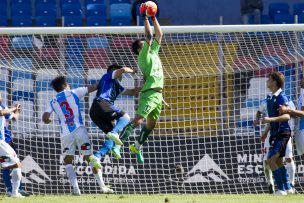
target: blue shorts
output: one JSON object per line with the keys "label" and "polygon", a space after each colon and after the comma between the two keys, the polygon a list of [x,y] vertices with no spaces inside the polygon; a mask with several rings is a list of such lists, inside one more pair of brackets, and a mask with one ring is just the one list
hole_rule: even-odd
{"label": "blue shorts", "polygon": [[289,131],[284,131],[286,132],[281,132],[279,133],[275,136],[270,136],[269,143],[270,141],[270,147],[268,153],[267,159],[269,159],[276,154],[279,153],[279,157],[283,157],[285,156],[286,148],[288,142],[291,136],[291,132]]}
{"label": "blue shorts", "polygon": [[9,129],[8,131],[5,127],[5,142],[9,143],[12,142],[11,133]]}

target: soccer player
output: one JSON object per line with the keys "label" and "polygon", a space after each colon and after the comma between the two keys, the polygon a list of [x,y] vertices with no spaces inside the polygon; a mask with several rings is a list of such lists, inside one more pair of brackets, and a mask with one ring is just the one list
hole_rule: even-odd
{"label": "soccer player", "polygon": [[[76,146],[81,153],[86,161],[89,162],[89,156],[92,155],[92,148],[86,128],[84,127],[80,110],[80,99],[84,97],[85,95],[94,91],[97,89],[97,84],[91,85],[86,87],[82,87],[71,90],[69,85],[66,80],[65,76],[59,76],[52,80],[51,84],[53,88],[57,93],[56,97],[48,103],[47,108],[42,117],[43,122],[47,124],[51,122],[50,116],[53,111],[57,114],[61,127],[60,129],[62,150],[64,157],[64,162],[68,178],[73,188],[72,195],[81,195],[77,180],[76,174],[73,168],[72,162],[74,158]],[[91,165],[94,174],[97,181],[100,186],[103,193],[113,193],[113,190],[105,186],[104,182],[102,178],[101,167],[96,168],[96,167]]]}
{"label": "soccer player", "polygon": [[[7,168],[3,168],[2,171],[2,175],[4,183],[6,187],[7,192],[7,196],[9,196],[9,198],[12,194],[12,185],[10,175],[11,170]],[[5,132],[5,142],[6,142],[13,148],[15,152],[17,152],[11,136],[11,131],[5,126],[4,130]],[[19,193],[23,196],[30,196],[30,194],[24,191],[22,187],[22,183],[20,183],[19,189]],[[13,112],[12,114],[14,114]]]}
{"label": "soccer player", "polygon": [[135,144],[130,145],[130,151],[136,154],[138,163],[144,163],[142,152],[142,146],[145,142],[147,140],[148,136],[155,127],[156,123],[160,116],[163,101],[162,92],[164,81],[164,77],[162,64],[158,54],[163,34],[161,30],[160,26],[155,16],[151,17],[153,24],[155,32],[155,36],[154,40],[150,27],[150,23],[146,15],[147,4],[143,3],[140,8],[140,12],[142,16],[144,21],[145,33],[145,41],[138,39],[133,42],[132,47],[133,52],[138,56],[138,64],[142,72],[144,79],[144,84],[141,93],[139,102],[139,106],[136,112],[135,118],[125,127],[120,135],[119,139],[114,139],[115,142],[126,141],[135,128],[144,122],[146,118],[146,125],[141,129],[140,135]]}
{"label": "soccer player", "polygon": [[[274,192],[274,186],[273,175],[268,163],[267,162],[267,156],[269,149],[270,145],[269,140],[270,135],[269,133],[270,129],[270,125],[268,124],[267,124],[261,136],[261,139],[264,143],[264,147],[263,151],[264,155],[263,162],[264,173],[268,184],[269,194],[273,194]],[[290,190],[290,194],[295,192],[294,186],[295,180],[295,173],[296,167],[295,163],[293,159],[293,154],[292,139],[289,139],[289,140],[286,147],[285,156],[286,167],[288,174],[289,181],[291,184],[292,190]],[[258,124],[262,116],[266,116],[267,114],[267,105],[266,100],[262,102],[258,112],[256,114],[256,118],[254,122],[254,126]],[[289,107],[294,109],[295,107],[294,103],[290,100],[288,103]],[[289,123],[292,130],[293,125],[292,118]]]}
{"label": "soccer player", "polygon": [[266,100],[267,104],[267,116],[261,118],[262,123],[269,124],[270,128],[270,135],[269,140],[270,146],[267,157],[267,162],[269,166],[272,171],[274,178],[278,188],[276,194],[281,195],[287,195],[292,189],[290,184],[288,180],[288,176],[287,171],[283,163],[283,158],[285,155],[286,150],[286,146],[290,138],[291,134],[291,130],[288,122],[290,119],[290,114],[280,114],[279,109],[280,105],[288,105],[289,100],[283,92],[281,88],[284,86],[284,82],[285,80],[284,75],[278,72],[273,72],[268,75],[267,86],[272,94],[267,96]]}
{"label": "soccer player", "polygon": [[300,82],[301,91],[298,101],[297,109],[292,109],[287,106],[282,106],[280,107],[280,111],[283,113],[287,113],[291,115],[292,116],[299,117],[296,128],[295,141],[297,152],[297,153],[303,157],[304,155],[304,78],[302,78]]}
{"label": "soccer player", "polygon": [[140,89],[138,88],[130,89],[126,89],[122,86],[120,82],[124,73],[134,73],[134,70],[128,67],[124,67],[114,64],[108,67],[106,75],[105,73],[99,82],[98,89],[90,110],[90,116],[93,122],[106,134],[106,138],[109,138],[104,143],[102,147],[90,157],[90,162],[97,167],[99,166],[100,158],[111,150],[115,158],[119,159],[121,158],[120,151],[120,145],[121,143],[114,145],[113,139],[117,138],[122,129],[127,125],[130,120],[130,116],[125,112],[118,107],[113,104],[119,94],[133,96],[137,95]]}
{"label": "soccer player", "polygon": [[20,194],[18,190],[19,190],[20,184],[22,177],[21,168],[21,164],[13,148],[6,142],[5,141],[5,127],[6,119],[18,120],[20,109],[20,104],[17,104],[13,107],[9,108],[2,103],[1,93],[0,95],[0,162],[3,168],[6,169],[11,170],[11,177],[12,175],[11,181],[12,191],[10,197],[17,198],[24,198],[24,196]]}

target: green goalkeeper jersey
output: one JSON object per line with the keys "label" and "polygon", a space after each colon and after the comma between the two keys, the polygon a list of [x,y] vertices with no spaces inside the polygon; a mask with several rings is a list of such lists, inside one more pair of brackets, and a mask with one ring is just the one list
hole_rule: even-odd
{"label": "green goalkeeper jersey", "polygon": [[158,42],[154,39],[151,46],[145,41],[144,46],[141,50],[139,54],[138,61],[138,63],[144,78],[144,85],[141,91],[143,92],[147,90],[152,89],[157,91],[161,91],[163,89],[164,81],[164,77],[162,65],[158,54],[159,52],[160,46]]}

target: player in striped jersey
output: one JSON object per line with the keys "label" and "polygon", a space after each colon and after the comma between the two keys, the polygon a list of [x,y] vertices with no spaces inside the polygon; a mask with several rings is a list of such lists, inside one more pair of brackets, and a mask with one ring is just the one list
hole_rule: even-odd
{"label": "player in striped jersey", "polygon": [[[52,121],[50,118],[52,112],[55,112],[58,116],[61,128],[60,129],[62,150],[64,157],[64,162],[68,178],[73,187],[73,195],[81,195],[79,188],[77,180],[76,174],[73,168],[72,162],[74,158],[76,148],[84,155],[84,159],[89,162],[89,156],[92,155],[92,148],[86,128],[84,127],[80,109],[80,100],[87,94],[97,90],[98,84],[91,85],[86,87],[82,87],[70,90],[70,87],[66,80],[65,76],[59,76],[52,80],[51,84],[53,88],[57,93],[56,97],[49,102],[46,110],[43,115],[42,119],[45,124],[49,123]],[[103,193],[113,193],[113,191],[105,185],[102,176],[101,170],[91,165],[94,174],[97,181],[100,186]]]}
{"label": "player in striped jersey", "polygon": [[127,125],[130,120],[130,118],[128,114],[118,107],[114,105],[116,98],[120,95],[134,96],[137,95],[141,88],[127,89],[122,86],[120,82],[124,73],[134,73],[134,70],[128,67],[124,67],[114,64],[108,67],[107,73],[102,76],[98,86],[98,90],[95,97],[90,110],[90,116],[92,120],[106,135],[107,140],[106,140],[101,148],[90,157],[90,162],[98,167],[98,163],[101,157],[103,156],[111,150],[116,159],[121,159],[120,150],[120,144],[123,143],[114,144],[114,141],[111,139],[117,139],[119,134],[123,128]]}
{"label": "player in striped jersey", "polygon": [[19,189],[22,176],[21,171],[21,164],[13,148],[6,142],[5,141],[5,130],[6,120],[10,119],[15,120],[17,120],[19,116],[20,108],[20,104],[17,104],[13,107],[9,108],[2,103],[1,93],[0,95],[0,162],[3,168],[12,170],[11,174],[12,190],[10,197],[17,198],[21,198],[25,197],[21,195],[18,191]]}

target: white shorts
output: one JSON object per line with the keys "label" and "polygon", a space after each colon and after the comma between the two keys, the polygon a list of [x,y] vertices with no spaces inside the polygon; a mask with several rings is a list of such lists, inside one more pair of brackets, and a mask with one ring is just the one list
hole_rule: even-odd
{"label": "white shorts", "polygon": [[7,143],[3,140],[0,140],[0,162],[2,167],[4,168],[17,164],[19,162],[20,162],[18,157],[17,157],[16,153],[12,147]]}
{"label": "white shorts", "polygon": [[79,152],[83,155],[91,155],[92,153],[92,147],[87,131],[85,127],[82,126],[78,128],[72,133],[61,137],[61,142],[62,148],[63,158],[67,155],[75,155],[76,148],[78,148]]}
{"label": "white shorts", "polygon": [[301,131],[297,131],[295,134],[295,142],[296,146],[297,154],[300,155],[304,154],[304,130],[299,130]]}
{"label": "white shorts", "polygon": [[[291,136],[287,144],[285,154],[285,158],[292,158],[293,156],[292,138],[292,136]],[[270,146],[269,139],[270,135],[269,132],[265,140],[264,144],[264,148],[263,150],[264,156],[263,160],[267,160],[269,148]]]}

